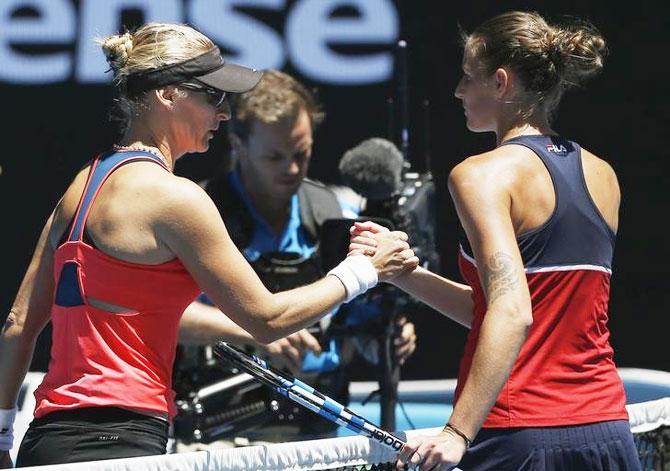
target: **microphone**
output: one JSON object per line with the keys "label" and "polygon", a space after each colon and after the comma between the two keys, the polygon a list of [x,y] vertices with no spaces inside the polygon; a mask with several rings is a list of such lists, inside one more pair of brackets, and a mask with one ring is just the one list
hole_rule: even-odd
{"label": "microphone", "polygon": [[397,147],[390,141],[382,138],[374,137],[363,141],[355,147],[345,152],[339,163],[339,170],[343,183],[364,197],[371,200],[383,200],[389,198],[398,192],[401,188],[403,171],[405,164],[404,157]]}

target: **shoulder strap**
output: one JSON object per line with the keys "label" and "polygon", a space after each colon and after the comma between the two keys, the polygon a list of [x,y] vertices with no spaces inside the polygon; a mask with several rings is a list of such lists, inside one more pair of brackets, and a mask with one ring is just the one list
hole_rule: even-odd
{"label": "shoulder strap", "polygon": [[342,218],[342,210],[335,193],[330,189],[321,183],[310,179],[305,178],[298,191],[302,221],[302,225],[313,240],[318,240],[321,227],[327,219]]}
{"label": "shoulder strap", "polygon": [[92,205],[100,190],[107,179],[116,169],[125,164],[136,161],[150,161],[158,164],[168,171],[169,170],[162,161],[156,156],[148,152],[138,151],[130,152],[113,152],[99,155],[92,163],[87,182],[78,206],[69,236],[67,241],[81,240],[86,221]]}

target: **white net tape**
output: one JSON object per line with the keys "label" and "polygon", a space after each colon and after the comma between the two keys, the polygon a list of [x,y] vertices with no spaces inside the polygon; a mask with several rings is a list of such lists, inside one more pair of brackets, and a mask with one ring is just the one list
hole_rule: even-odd
{"label": "white net tape", "polygon": [[646,432],[656,429],[662,426],[670,426],[670,396],[662,399],[629,405],[627,407],[631,429],[634,434]]}
{"label": "white net tape", "polygon": [[[237,471],[317,470],[334,469],[395,461],[395,452],[373,440],[359,436],[264,445],[146,457],[119,459],[71,464],[21,468],[25,470],[48,471],[146,471],[154,470]],[[441,428],[431,428],[399,433],[400,438],[420,434],[434,434],[440,432]]]}
{"label": "white net tape", "polygon": [[[304,441],[212,450],[156,456],[109,460],[71,464],[25,468],[25,470],[46,471],[146,471],[154,470],[239,471],[319,470],[332,469],[358,469],[355,467],[380,463],[391,463],[395,461],[395,452],[373,440],[360,436],[354,436],[329,439]],[[670,424],[670,397],[627,406],[633,433],[644,433]],[[428,435],[438,433],[441,428],[429,428],[398,433],[400,437],[405,439],[419,434]]]}

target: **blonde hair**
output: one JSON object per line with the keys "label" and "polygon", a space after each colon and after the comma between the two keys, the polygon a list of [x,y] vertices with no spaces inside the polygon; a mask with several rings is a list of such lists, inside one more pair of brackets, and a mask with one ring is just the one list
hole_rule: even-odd
{"label": "blonde hair", "polygon": [[122,87],[127,77],[131,74],[185,61],[203,53],[214,47],[214,43],[204,35],[190,26],[182,24],[148,23],[133,32],[128,32],[97,40],[101,47],[114,74],[114,83],[118,86]]}
{"label": "blonde hair", "polygon": [[148,23],[133,31],[97,39],[96,42],[100,45],[113,73],[113,82],[119,93],[116,105],[112,112],[112,119],[120,122],[123,131],[127,129],[133,117],[136,117],[145,106],[146,91],[132,96],[126,90],[126,82],[129,75],[185,61],[209,50],[214,47],[214,43],[204,35],[190,26],[183,24],[155,23]]}
{"label": "blonde hair", "polygon": [[312,92],[290,75],[280,71],[271,69],[265,71],[259,83],[253,89],[234,98],[233,106],[234,110],[231,130],[242,139],[246,141],[251,123],[255,120],[269,124],[275,123],[287,118],[295,118],[302,108],[308,113],[313,129],[322,122],[325,115]]}
{"label": "blonde hair", "polygon": [[555,111],[565,90],[579,85],[602,69],[608,52],[604,38],[594,26],[583,20],[574,20],[562,25],[551,25],[536,12],[511,11],[494,17],[484,22],[471,33],[462,35],[465,53],[479,64],[478,72],[486,76],[492,75],[498,67],[509,66],[519,78],[524,88],[517,98],[521,116],[528,118],[539,109],[550,115]]}

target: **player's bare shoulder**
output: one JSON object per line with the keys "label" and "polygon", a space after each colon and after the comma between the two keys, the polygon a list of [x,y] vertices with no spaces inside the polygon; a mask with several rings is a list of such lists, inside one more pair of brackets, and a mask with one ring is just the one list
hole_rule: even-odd
{"label": "player's bare shoulder", "polygon": [[189,219],[195,217],[203,211],[209,212],[213,206],[213,203],[203,188],[195,182],[187,178],[173,175],[168,179],[163,179],[155,181],[151,190],[155,199],[158,203],[155,209],[157,219],[164,221],[179,220]]}
{"label": "player's bare shoulder", "polygon": [[450,171],[449,178],[450,184],[460,184],[478,176],[483,173],[485,173],[491,164],[491,156],[492,152],[484,152],[486,153],[469,156],[458,164]]}
{"label": "player's bare shoulder", "polygon": [[582,149],[582,161],[585,177],[587,181],[592,180],[602,180],[605,185],[612,185],[617,192],[619,191],[618,179],[613,168],[606,160],[583,148]]}
{"label": "player's bare shoulder", "polygon": [[517,180],[518,164],[521,160],[519,156],[520,151],[516,149],[497,148],[490,151],[468,157],[453,168],[449,175],[449,187],[452,192],[459,190],[472,189],[484,190],[489,189],[494,190],[498,188],[509,187]]}
{"label": "player's bare shoulder", "polygon": [[210,200],[202,188],[194,182],[186,178],[177,176],[152,162],[134,162],[115,171],[105,183],[98,196],[88,224],[94,231],[98,224],[131,230],[146,230],[155,231],[166,223],[178,222],[194,214],[198,214],[200,206]]}
{"label": "player's bare shoulder", "polygon": [[618,214],[621,197],[619,183],[615,172],[611,165],[605,160],[599,157],[587,150],[582,148],[581,154],[584,177],[588,191],[594,203],[609,226],[616,232],[618,225]]}

